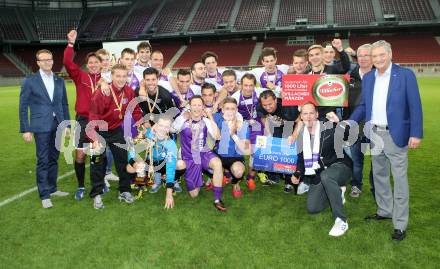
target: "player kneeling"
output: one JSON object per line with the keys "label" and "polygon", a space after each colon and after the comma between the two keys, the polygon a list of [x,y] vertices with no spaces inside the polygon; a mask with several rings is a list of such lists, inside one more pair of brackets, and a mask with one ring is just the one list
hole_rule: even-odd
{"label": "player kneeling", "polygon": [[246,123],[236,117],[238,111],[237,102],[233,97],[226,97],[223,102],[222,112],[214,115],[215,122],[221,129],[221,139],[217,142],[215,150],[222,162],[223,168],[229,170],[232,177],[232,193],[234,197],[241,197],[241,191],[239,183],[242,178],[245,171],[244,159],[243,155],[246,154],[246,155],[250,154],[249,129]]}
{"label": "player kneeling", "polygon": [[186,184],[188,192],[192,198],[197,197],[201,187],[203,186],[202,171],[210,171],[213,175],[214,207],[221,211],[227,211],[221,199],[223,187],[222,186],[223,172],[221,160],[216,154],[209,149],[206,142],[208,134],[217,141],[220,137],[220,132],[209,110],[205,109],[203,100],[200,95],[196,95],[189,100],[190,112],[181,114],[173,124],[173,131],[180,132],[180,140],[182,152],[182,160],[185,164],[186,168]]}
{"label": "player kneeling", "polygon": [[[174,140],[169,137],[172,121],[172,117],[163,114],[151,128],[147,128],[144,133],[139,134],[142,138],[146,139],[146,148],[141,148],[140,152],[146,149],[145,159],[136,159],[136,149],[129,151],[129,163],[127,166],[127,172],[132,173],[145,174],[145,164],[144,160],[148,160],[148,172],[154,175],[154,184],[149,192],[153,193],[157,192],[162,186],[162,177],[165,176],[166,182],[166,190],[165,207],[166,209],[174,207],[173,191],[180,192],[181,188],[179,184],[175,182],[175,178],[179,178],[184,172],[184,170],[178,170],[177,165],[177,146]],[[139,145],[143,145],[141,142]]]}

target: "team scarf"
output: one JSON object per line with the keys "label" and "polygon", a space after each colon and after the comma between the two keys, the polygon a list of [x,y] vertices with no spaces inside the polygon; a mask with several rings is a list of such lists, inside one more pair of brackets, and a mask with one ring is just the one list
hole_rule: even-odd
{"label": "team scarf", "polygon": [[310,134],[307,127],[304,128],[303,135],[303,151],[305,171],[305,175],[315,175],[315,169],[321,168],[318,162],[319,158],[320,146],[320,122],[318,121],[316,122],[315,137],[314,135],[313,150],[311,146]]}

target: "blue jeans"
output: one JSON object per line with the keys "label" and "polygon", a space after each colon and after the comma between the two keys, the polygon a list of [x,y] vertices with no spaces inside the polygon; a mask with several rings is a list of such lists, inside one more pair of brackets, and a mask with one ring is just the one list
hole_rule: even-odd
{"label": "blue jeans", "polygon": [[364,155],[361,150],[362,143],[362,139],[360,137],[353,145],[348,148],[345,149],[351,159],[352,159],[353,163],[353,172],[351,184],[353,186],[355,186],[361,190],[362,190],[363,167],[364,159]]}
{"label": "blue jeans", "polygon": [[106,170],[105,174],[107,175],[111,173],[112,173],[113,157],[112,153],[109,146],[107,146],[106,151],[106,161],[107,159],[106,166]]}

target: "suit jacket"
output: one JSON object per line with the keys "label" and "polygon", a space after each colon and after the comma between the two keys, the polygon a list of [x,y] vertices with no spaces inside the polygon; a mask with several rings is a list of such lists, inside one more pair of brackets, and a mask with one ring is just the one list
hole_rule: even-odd
{"label": "suit jacket", "polygon": [[[415,74],[409,69],[392,64],[389,87],[386,106],[388,126],[392,139],[397,146],[402,147],[408,145],[409,137],[423,138],[423,118],[420,95]],[[373,96],[375,81],[375,72],[374,70],[364,75],[362,82],[362,90],[361,101],[352,114],[349,119],[358,122],[364,120],[367,122],[371,121]],[[368,137],[368,129],[366,134]]]}
{"label": "suit jacket", "polygon": [[[319,159],[318,161],[320,168],[315,170],[316,175],[312,181],[313,185],[319,183],[320,179],[320,173],[326,169],[333,164],[338,163],[342,163],[351,168],[352,166],[352,161],[347,155],[343,149],[343,145],[341,143],[340,148],[335,148],[335,133],[339,132],[337,135],[342,138],[344,135],[344,129],[331,122],[327,122],[323,125],[320,121],[321,126],[319,155]],[[303,177],[305,172],[304,160],[303,151],[303,138],[304,126],[300,131],[298,136],[297,153],[298,158],[297,161],[297,167],[294,176],[298,178]]]}
{"label": "suit jacket", "polygon": [[[30,132],[34,133],[51,131],[53,116],[54,113],[56,117],[59,124],[64,120],[70,120],[65,84],[64,80],[54,74],[54,87],[53,100],[51,101],[39,71],[28,77],[23,81],[20,94],[19,112],[20,128],[20,133]],[[28,113],[30,109],[30,122]]]}

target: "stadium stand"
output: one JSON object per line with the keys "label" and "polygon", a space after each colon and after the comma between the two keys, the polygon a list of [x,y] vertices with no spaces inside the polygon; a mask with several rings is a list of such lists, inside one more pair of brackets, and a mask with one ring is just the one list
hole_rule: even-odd
{"label": "stadium stand", "polygon": [[[276,49],[277,53],[277,63],[280,64],[292,64],[292,56],[294,51],[298,49],[307,49],[308,45],[288,45],[287,39],[285,38],[269,38],[271,39],[267,39],[264,43],[264,47],[272,47]],[[259,60],[258,64],[261,64],[260,59]]]}
{"label": "stadium stand", "polygon": [[333,0],[334,14],[334,20],[336,24],[343,25],[367,25],[375,21],[375,19],[372,1],[370,0],[359,0],[355,1],[347,0]]}
{"label": "stadium stand", "polygon": [[174,66],[174,68],[190,67],[193,62],[199,59],[202,54],[208,50],[216,53],[219,57],[218,64],[220,66],[233,66],[248,65],[252,52],[256,42],[248,40],[230,40],[228,41],[195,41],[191,43],[183,54],[179,59]]}
{"label": "stadium stand", "polygon": [[82,37],[89,39],[99,40],[108,38],[111,34],[113,29],[117,24],[123,14],[127,11],[127,7],[119,7],[117,8],[99,8],[93,17],[90,22],[82,32]]}
{"label": "stadium stand", "polygon": [[384,14],[394,14],[397,20],[402,21],[416,21],[433,20],[435,17],[432,9],[430,4],[428,0],[379,0]]}
{"label": "stadium stand", "polygon": [[225,0],[221,1],[215,0],[204,0],[201,4],[195,15],[195,16],[190,25],[189,31],[205,31],[214,29],[219,22],[228,22],[235,0]]}
{"label": "stadium stand", "polygon": [[241,5],[239,11],[235,24],[235,28],[239,30],[253,30],[264,29],[270,24],[274,2],[270,0],[243,0]]}
{"label": "stadium stand", "polygon": [[[15,47],[13,53],[27,65],[31,68],[33,72],[37,71],[38,67],[35,60],[35,55],[38,50],[43,48],[50,49],[53,54],[54,63],[53,70],[55,72],[60,72],[63,67],[63,58],[64,46],[50,46],[26,47],[21,46],[19,47]],[[83,58],[84,59],[86,54],[91,51],[96,51],[97,49],[96,47],[89,49],[81,49],[75,56],[75,62],[80,65],[84,64]]]}
{"label": "stadium stand", "polygon": [[0,54],[0,76],[7,77],[14,77],[23,76],[24,74],[18,69],[16,67],[13,63],[2,54]]}
{"label": "stadium stand", "polygon": [[438,43],[432,35],[396,35],[392,36],[372,36],[350,37],[350,45],[355,49],[363,44],[374,42],[381,39],[388,41],[392,45],[393,55],[393,61],[397,63],[419,63],[423,62],[427,63],[432,62],[440,62],[440,47]]}
{"label": "stadium stand", "polygon": [[0,31],[1,39],[4,40],[25,40],[25,35],[17,17],[14,9],[12,8],[1,8],[0,11]]}
{"label": "stadium stand", "polygon": [[281,0],[279,16],[277,25],[281,27],[284,26],[294,25],[297,19],[308,19],[308,24],[325,24],[326,20],[326,0]]}
{"label": "stadium stand", "polygon": [[67,32],[72,29],[77,29],[82,15],[82,9],[53,9],[35,10],[34,13],[35,22],[38,34],[40,40],[65,40]]}
{"label": "stadium stand", "polygon": [[194,4],[195,0],[184,0],[186,1],[178,0],[169,0],[165,5],[160,12],[158,16],[154,22],[151,28],[156,28],[156,33],[172,33],[181,31],[192,8]]}
{"label": "stadium stand", "polygon": [[121,38],[136,38],[142,31],[157,7],[160,6],[158,2],[151,4],[147,1],[142,1],[142,3],[131,13],[129,17],[124,23],[119,30],[117,36]]}
{"label": "stadium stand", "polygon": [[[394,14],[397,20],[426,25],[427,29],[417,28],[410,29],[411,34],[422,29],[421,33],[408,35],[399,34],[393,27],[400,27],[401,24],[379,24],[377,33],[385,32],[388,34],[376,34],[369,36],[363,31],[350,31],[350,45],[355,48],[364,43],[385,39],[393,45],[394,62],[412,65],[440,63],[439,44],[432,33],[437,25],[433,9],[438,4],[430,0],[360,0],[356,1],[344,0],[241,0],[239,7],[236,0],[181,0],[153,1],[133,0],[132,6],[126,5],[114,7],[92,6],[86,9],[57,7],[45,8],[38,6],[32,8],[28,6],[1,6],[0,11],[0,39],[7,51],[12,51],[34,71],[38,70],[35,60],[35,52],[41,48],[48,48],[54,52],[54,72],[62,71],[62,58],[66,33],[73,28],[79,29],[79,50],[74,61],[83,66],[85,54],[99,48],[101,42],[110,40],[116,26],[125,18],[114,39],[136,39],[149,24],[149,33],[153,33],[151,41],[154,50],[163,51],[166,66],[183,44],[190,43],[173,68],[187,67],[205,51],[210,50],[219,54],[219,66],[231,66],[248,65],[257,41],[265,47],[274,47],[278,52],[278,63],[290,64],[292,54],[296,49],[308,47],[308,44],[292,42],[288,43],[288,36],[315,34],[313,43],[320,44],[332,40],[336,32],[325,26],[327,22],[327,8],[333,11],[335,25],[346,26],[372,25],[376,20],[375,10],[382,9],[384,15]],[[209,41],[200,41],[201,32],[210,32],[215,29],[219,22],[229,23],[231,19],[233,23],[232,40],[226,41],[216,41],[230,37],[226,36]],[[295,24],[297,19],[307,19],[308,24],[322,32],[311,31],[287,33],[286,29]],[[179,32],[183,31],[198,32],[196,39],[191,41],[191,34]],[[277,29],[268,31],[268,26],[276,21]],[[44,41],[62,41],[63,45],[57,43]],[[276,20],[272,20],[272,14],[277,14]],[[238,34],[245,34],[237,41]],[[14,65],[8,60],[6,66]],[[24,47],[23,43],[29,43],[28,47]],[[191,22],[187,21],[189,17],[193,18]]]}
{"label": "stadium stand", "polygon": [[153,46],[153,51],[157,50],[161,51],[164,57],[164,67],[168,64],[171,59],[176,53],[182,45],[182,43],[180,42],[166,41],[163,41],[159,42],[151,42],[152,48]]}

